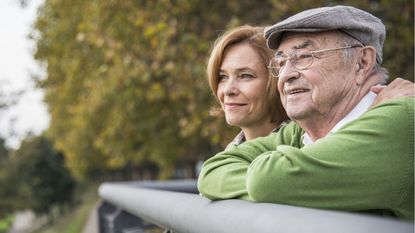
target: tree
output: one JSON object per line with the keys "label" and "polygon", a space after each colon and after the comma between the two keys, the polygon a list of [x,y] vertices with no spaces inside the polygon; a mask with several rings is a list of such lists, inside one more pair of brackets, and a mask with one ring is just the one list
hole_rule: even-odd
{"label": "tree", "polygon": [[67,165],[77,178],[87,177],[94,172],[107,169],[121,168],[129,164],[138,166],[149,162],[157,164],[161,169],[163,177],[171,177],[174,166],[186,164],[191,168],[198,159],[206,158],[224,147],[237,130],[226,126],[223,119],[212,118],[208,111],[214,104],[214,99],[208,89],[205,72],[205,67],[210,48],[220,33],[233,26],[244,24],[267,25],[310,7],[338,4],[355,5],[381,17],[385,22],[389,35],[384,53],[385,66],[389,68],[393,77],[398,75],[413,80],[413,1],[370,1],[276,0],[260,1],[240,0],[218,1],[190,0],[173,1],[165,0],[152,1],[138,0],[112,1],[83,1],[45,0],[38,14],[33,37],[37,44],[36,59],[47,68],[47,78],[38,82],[46,94],[46,99],[51,115],[51,123],[47,135],[56,142],[57,148],[65,153]]}
{"label": "tree", "polygon": [[9,214],[13,212],[17,205],[16,201],[13,199],[17,193],[17,187],[15,183],[10,182],[11,176],[11,170],[10,166],[11,164],[9,155],[9,151],[5,145],[5,140],[2,138],[0,138],[0,187],[2,187],[0,190],[0,219]]}
{"label": "tree", "polygon": [[9,156],[9,150],[6,146],[6,143],[4,138],[0,137],[0,163],[3,163],[3,161],[7,160]]}
{"label": "tree", "polygon": [[18,200],[22,202],[22,206],[33,209],[36,213],[48,213],[51,207],[55,205],[62,205],[65,203],[71,202],[75,184],[74,180],[64,166],[64,158],[62,154],[54,150],[52,143],[42,135],[37,137],[29,138],[23,141],[20,148],[15,151],[12,155],[15,169],[13,174],[17,179],[19,193]]}

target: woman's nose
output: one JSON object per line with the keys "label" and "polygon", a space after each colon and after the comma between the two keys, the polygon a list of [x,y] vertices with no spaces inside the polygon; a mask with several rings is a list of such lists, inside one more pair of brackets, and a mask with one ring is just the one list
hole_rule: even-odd
{"label": "woman's nose", "polygon": [[224,91],[225,95],[229,96],[236,95],[238,92],[237,81],[234,79],[233,78],[229,78],[227,83],[226,84]]}

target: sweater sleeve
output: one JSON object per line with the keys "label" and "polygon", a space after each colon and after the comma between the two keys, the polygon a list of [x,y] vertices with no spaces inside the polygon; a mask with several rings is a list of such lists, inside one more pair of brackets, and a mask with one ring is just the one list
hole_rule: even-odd
{"label": "sweater sleeve", "polygon": [[247,200],[253,200],[248,194],[246,187],[246,176],[248,167],[257,156],[271,150],[275,150],[276,146],[280,144],[292,144],[295,138],[300,138],[292,136],[296,133],[301,135],[302,131],[295,124],[291,123],[281,128],[278,132],[270,134],[269,136],[245,142],[239,145],[232,145],[227,147],[225,151],[219,153],[206,161],[203,166],[198,179],[198,188],[200,193],[204,196],[213,200],[237,198]]}
{"label": "sweater sleeve", "polygon": [[397,100],[390,101],[370,110],[357,120],[351,122],[335,133],[302,148],[286,145],[279,145],[272,151],[268,151],[256,157],[248,167],[246,178],[248,194],[254,201],[278,203],[311,207],[355,211],[360,210],[383,209],[392,210],[396,215],[406,218],[413,218],[414,174],[413,168],[414,130],[414,98],[405,98]]}

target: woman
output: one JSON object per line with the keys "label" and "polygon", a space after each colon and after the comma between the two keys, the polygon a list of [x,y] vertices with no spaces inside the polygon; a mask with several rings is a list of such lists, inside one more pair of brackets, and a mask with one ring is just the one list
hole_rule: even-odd
{"label": "woman", "polygon": [[[247,140],[253,139],[257,137],[266,136],[272,132],[276,131],[288,118],[281,104],[277,90],[277,80],[270,75],[267,68],[269,62],[273,56],[273,52],[266,45],[266,41],[263,35],[263,27],[255,27],[246,25],[238,27],[227,32],[217,39],[214,45],[208,62],[207,71],[210,87],[212,91],[217,98],[221,106],[221,114],[224,113],[226,121],[229,125],[241,127],[241,131],[231,143],[237,145]],[[217,110],[215,115],[219,115]]]}

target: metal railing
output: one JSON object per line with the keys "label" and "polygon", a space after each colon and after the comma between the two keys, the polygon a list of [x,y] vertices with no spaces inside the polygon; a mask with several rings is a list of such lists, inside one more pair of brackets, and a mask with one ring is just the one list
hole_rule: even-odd
{"label": "metal railing", "polygon": [[322,233],[335,232],[360,233],[375,232],[379,233],[388,232],[399,233],[414,232],[414,223],[368,215],[349,213],[265,203],[256,203],[238,200],[211,201],[197,194],[196,180],[186,180],[182,181],[156,182],[139,182],[105,183],[100,186],[99,193],[104,202],[99,209],[100,233],[133,233],[144,232],[155,225],[168,230],[164,232],[189,233],[250,233],[254,232],[258,233],[283,232],[291,233],[316,232]]}

